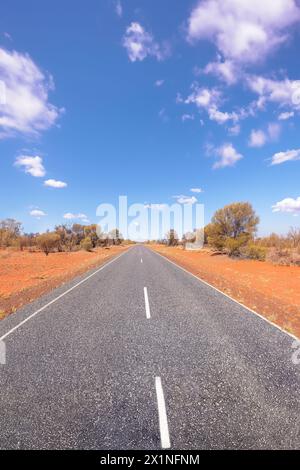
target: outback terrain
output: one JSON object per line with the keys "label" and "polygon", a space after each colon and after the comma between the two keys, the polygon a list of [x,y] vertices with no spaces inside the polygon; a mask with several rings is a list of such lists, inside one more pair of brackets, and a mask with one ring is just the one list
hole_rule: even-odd
{"label": "outback terrain", "polygon": [[202,250],[198,252],[186,251],[179,247],[169,247],[157,244],[158,245],[148,245],[154,250],[180,265],[200,278],[214,286],[243,304],[264,316],[284,329],[300,337],[300,268],[296,266],[284,266],[274,265],[268,262],[262,262],[254,260],[243,260],[231,258],[225,255],[217,255],[209,250]]}
{"label": "outback terrain", "polygon": [[[205,281],[214,286],[243,304],[264,316],[284,329],[300,337],[300,269],[296,266],[282,266],[254,260],[244,260],[231,258],[225,255],[216,254],[209,249],[193,252],[184,250],[180,247],[170,247],[152,243],[149,247],[183,267]],[[8,249],[0,251],[0,319],[15,311],[26,304],[76,276],[100,265],[104,262],[128,248],[123,246],[112,246],[108,249],[96,248],[91,252],[81,250],[70,252],[55,252],[45,256],[43,252],[13,251]]]}
{"label": "outback terrain", "polygon": [[52,253],[48,256],[41,252],[17,251],[13,251],[8,249],[0,250],[0,319],[13,312],[28,303],[74,277],[83,273],[88,270],[99,266],[105,261],[127,249],[127,247],[119,246],[113,246],[108,249],[100,248],[96,248],[90,252],[85,251],[63,252],[58,252]]}

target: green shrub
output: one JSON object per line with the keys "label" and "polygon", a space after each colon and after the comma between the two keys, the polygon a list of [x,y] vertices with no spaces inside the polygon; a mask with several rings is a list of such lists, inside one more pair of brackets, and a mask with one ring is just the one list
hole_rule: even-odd
{"label": "green shrub", "polygon": [[93,246],[92,241],[90,237],[85,237],[81,242],[80,246],[81,246],[82,249],[89,252],[92,251]]}
{"label": "green shrub", "polygon": [[222,233],[221,229],[218,225],[210,223],[205,227],[204,232],[204,236],[206,243],[207,243],[212,247],[218,250],[223,250],[225,245],[225,238],[223,234]]}
{"label": "green shrub", "polygon": [[244,237],[241,237],[237,238],[227,238],[225,242],[225,247],[227,252],[229,256],[239,256],[241,253],[241,249],[245,244],[245,239]]}
{"label": "green shrub", "polygon": [[244,248],[243,253],[247,258],[261,261],[265,261],[267,253],[267,248],[260,246],[257,245],[253,243],[250,243]]}

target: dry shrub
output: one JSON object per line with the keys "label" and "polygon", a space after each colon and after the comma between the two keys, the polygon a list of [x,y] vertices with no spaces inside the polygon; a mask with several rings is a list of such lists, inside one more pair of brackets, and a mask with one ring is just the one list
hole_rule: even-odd
{"label": "dry shrub", "polygon": [[292,252],[292,265],[299,266],[300,266],[300,251],[299,249]]}
{"label": "dry shrub", "polygon": [[59,235],[53,232],[47,232],[49,233],[44,233],[38,236],[36,240],[37,240],[37,244],[40,249],[47,255],[57,249],[59,241]]}
{"label": "dry shrub", "polygon": [[242,237],[236,238],[227,238],[225,242],[225,247],[226,251],[229,256],[237,256],[241,255],[241,250],[242,248],[247,242],[244,237],[240,236]]}
{"label": "dry shrub", "polygon": [[291,265],[300,266],[300,255],[296,250],[277,248],[269,248],[266,260],[276,265],[289,266]]}
{"label": "dry shrub", "polygon": [[246,258],[262,261],[265,261],[267,253],[267,248],[258,245],[253,242],[247,245],[247,246],[243,248],[242,253]]}
{"label": "dry shrub", "polygon": [[266,260],[274,264],[279,265],[288,266],[292,265],[296,266],[300,266],[300,228],[291,228],[286,236],[278,235],[274,233],[267,237],[260,238],[255,241],[255,245],[257,246],[266,248],[267,251]]}
{"label": "dry shrub", "polygon": [[85,237],[81,242],[81,244],[80,245],[83,250],[90,252],[92,251],[93,247],[92,241],[90,237]]}

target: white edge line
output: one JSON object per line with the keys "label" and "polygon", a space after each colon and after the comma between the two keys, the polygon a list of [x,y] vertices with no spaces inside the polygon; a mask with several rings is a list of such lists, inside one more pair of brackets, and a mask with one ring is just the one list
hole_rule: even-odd
{"label": "white edge line", "polygon": [[11,329],[1,337],[0,336],[0,341],[1,341],[8,337],[8,336],[19,328],[39,313],[41,312],[61,298],[72,291],[79,286],[95,275],[106,267],[111,264],[129,251],[131,250],[129,249],[119,255],[103,265],[98,269],[94,272],[86,277],[82,280],[64,292],[54,299],[49,302],[45,305],[30,315],[25,319]]}
{"label": "white edge line", "polygon": [[158,410],[159,420],[160,435],[161,441],[161,446],[164,450],[171,447],[169,433],[168,423],[165,402],[164,395],[161,381],[161,377],[155,377],[155,383],[157,399]]}
{"label": "white edge line", "polygon": [[199,281],[210,287],[223,295],[228,298],[232,301],[241,306],[250,312],[254,314],[271,325],[278,329],[282,332],[288,335],[292,338],[298,341],[300,340],[300,338],[297,337],[293,334],[285,330],[262,315],[243,304],[238,301],[219,289],[205,281],[201,278],[195,275],[191,272],[184,268],[178,264],[172,261],[165,256],[159,253],[154,250],[150,250],[154,253],[160,256],[164,259],[178,268],[189,274]]}
{"label": "white edge line", "polygon": [[149,319],[151,318],[150,311],[148,295],[147,287],[144,287],[144,294],[145,304],[146,314],[146,318]]}

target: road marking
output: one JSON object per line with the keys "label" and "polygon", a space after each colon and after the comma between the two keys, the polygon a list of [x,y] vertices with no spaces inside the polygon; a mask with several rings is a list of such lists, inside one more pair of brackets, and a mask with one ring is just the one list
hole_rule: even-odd
{"label": "road marking", "polygon": [[150,311],[148,295],[147,287],[144,287],[144,294],[145,304],[146,314],[146,318],[149,319],[151,318]]}
{"label": "road marking", "polygon": [[155,377],[155,383],[157,399],[159,419],[159,423],[161,443],[161,447],[164,449],[171,448],[169,433],[168,423],[165,402],[164,395],[161,381],[161,377]]}
{"label": "road marking", "polygon": [[269,320],[265,317],[243,304],[238,301],[209,283],[205,281],[201,278],[195,275],[189,271],[178,264],[172,261],[165,256],[153,250],[149,250],[152,252],[156,254],[175,266],[176,267],[182,270],[196,279],[200,282],[210,287],[221,294],[250,312],[271,325],[282,332],[294,339],[298,341],[300,340],[300,338],[299,338],[285,330],[278,325]]}
{"label": "road marking", "polygon": [[38,314],[39,313],[43,311],[48,307],[60,299],[64,296],[69,293],[95,275],[108,266],[114,262],[129,251],[131,250],[126,250],[126,251],[122,253],[110,261],[105,264],[97,270],[79,282],[69,289],[64,292],[54,299],[30,315],[25,319],[11,329],[1,337],[0,336],[0,341],[4,340],[6,338],[12,333]]}
{"label": "road marking", "polygon": [[141,257],[141,263],[143,263],[143,259]]}

